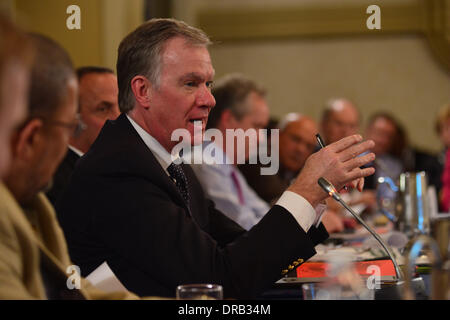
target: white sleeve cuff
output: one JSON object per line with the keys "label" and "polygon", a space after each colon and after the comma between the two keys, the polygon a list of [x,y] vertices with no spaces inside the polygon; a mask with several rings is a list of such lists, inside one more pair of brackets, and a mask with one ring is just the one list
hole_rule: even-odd
{"label": "white sleeve cuff", "polygon": [[305,199],[301,196],[293,192],[289,191],[285,191],[276,203],[278,205],[283,207],[293,215],[297,222],[305,232],[308,232],[311,226],[316,222],[317,216],[316,212],[310,203]]}
{"label": "white sleeve cuff", "polygon": [[326,204],[319,203],[315,208],[316,214],[316,219],[314,223],[314,226],[317,228],[320,224],[324,213],[327,207]]}

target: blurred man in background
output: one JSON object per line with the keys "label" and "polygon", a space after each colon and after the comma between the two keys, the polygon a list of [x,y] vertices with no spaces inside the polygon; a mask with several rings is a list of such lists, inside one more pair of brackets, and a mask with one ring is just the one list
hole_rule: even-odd
{"label": "blurred man in background", "polygon": [[279,155],[280,167],[276,175],[260,175],[261,164],[246,164],[239,167],[250,185],[257,193],[262,198],[269,203],[273,204],[288,187],[297,175],[307,159],[314,151],[317,144],[315,138],[318,129],[314,121],[310,118],[297,113],[290,113],[283,118],[276,127],[280,129],[279,136]]}
{"label": "blurred man in background", "polygon": [[49,199],[55,205],[58,199],[68,183],[73,170],[77,161],[83,154],[87,152],[97,137],[106,120],[113,120],[117,118],[120,113],[118,106],[118,91],[117,78],[111,69],[94,66],[80,67],[76,70],[79,85],[78,104],[78,111],[82,126],[78,132],[70,138],[68,151],[53,178],[52,188],[46,193]]}
{"label": "blurred man in background", "polygon": [[[274,203],[289,186],[293,181],[303,167],[308,157],[314,152],[317,147],[317,143],[315,135],[318,131],[318,127],[315,121],[309,117],[296,113],[289,113],[280,121],[279,126],[280,131],[279,140],[279,155],[280,167],[277,174],[273,175],[262,175],[259,173],[260,165],[247,164],[240,167],[250,184],[256,191],[270,203]],[[339,217],[332,211],[328,210],[323,216],[322,221],[329,233],[343,230],[343,223]]]}
{"label": "blurred man in background", "polygon": [[[360,128],[361,118],[360,113],[355,104],[351,101],[345,98],[335,98],[328,101],[325,106],[321,119],[321,129],[322,137],[327,144],[335,142],[343,138],[360,132]],[[352,205],[361,205],[361,208],[371,211],[376,207],[376,194],[371,190],[366,190],[362,192],[351,192],[345,193],[344,198]],[[336,230],[342,231],[343,223],[348,227],[352,228],[356,226],[355,220],[350,216],[347,215],[335,201],[327,200],[328,212],[332,212],[342,216],[348,216],[344,220],[340,219],[342,222],[335,221],[339,226]],[[336,216],[330,213],[329,217]]]}
{"label": "blurred man in background", "polygon": [[241,129],[245,132],[250,129],[256,133],[254,137],[259,137],[258,130],[266,127],[269,120],[269,110],[265,97],[266,91],[252,80],[238,74],[231,74],[217,81],[212,91],[216,101],[215,107],[211,110],[208,121],[207,128],[215,128],[219,130],[224,138],[222,143],[214,142],[205,142],[204,145],[215,144],[216,150],[222,153],[223,163],[207,164],[203,158],[203,164],[191,165],[194,171],[206,193],[219,210],[247,230],[254,226],[264,215],[269,209],[269,205],[256,194],[236,167],[238,154],[245,152],[244,161],[248,160],[250,156],[250,142],[245,142],[244,148],[240,148],[235,142],[233,150],[227,150],[226,139],[226,130],[232,130]]}
{"label": "blurred man in background", "polygon": [[327,102],[321,118],[321,127],[322,137],[327,145],[348,136],[359,133],[360,129],[360,115],[355,105],[350,101],[344,98],[340,98],[336,99],[332,99]]}
{"label": "blurred man in background", "polygon": [[6,172],[10,162],[11,153],[10,144],[11,134],[24,119],[26,115],[26,102],[32,56],[32,48],[26,36],[21,32],[8,20],[4,17],[0,15],[0,179]]}

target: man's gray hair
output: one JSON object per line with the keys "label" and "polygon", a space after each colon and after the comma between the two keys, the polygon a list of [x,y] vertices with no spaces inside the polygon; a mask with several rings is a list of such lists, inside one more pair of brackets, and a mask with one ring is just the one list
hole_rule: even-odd
{"label": "man's gray hair", "polygon": [[217,81],[213,86],[212,93],[216,101],[216,105],[211,111],[208,120],[207,128],[216,128],[219,122],[222,114],[226,109],[230,110],[234,117],[239,120],[249,112],[249,105],[245,104],[245,102],[250,93],[253,92],[264,98],[267,90],[253,80],[239,73],[234,73],[225,76]]}
{"label": "man's gray hair", "polygon": [[122,112],[130,112],[134,107],[135,101],[133,93],[131,89],[131,81],[135,76],[140,75],[144,76],[149,79],[151,83],[157,87],[159,86],[160,75],[162,62],[162,54],[167,41],[178,36],[184,38],[189,45],[209,46],[211,42],[207,35],[202,31],[189,25],[184,22],[173,19],[151,19],[132,32],[120,43],[118,51],[117,67],[117,72],[119,92],[119,107]]}

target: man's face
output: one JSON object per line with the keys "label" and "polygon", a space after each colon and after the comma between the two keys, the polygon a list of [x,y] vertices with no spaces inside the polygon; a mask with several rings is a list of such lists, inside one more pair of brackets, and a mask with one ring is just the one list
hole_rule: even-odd
{"label": "man's face", "polygon": [[358,113],[354,107],[346,103],[342,103],[337,106],[335,110],[331,111],[329,116],[327,120],[322,124],[322,131],[327,144],[330,144],[340,140],[345,137],[358,133],[359,129],[359,117]]}
{"label": "man's face", "polygon": [[[240,120],[238,120],[232,116],[231,120],[229,124],[226,129],[242,129],[245,133],[248,129],[252,129],[256,130],[256,136],[258,140],[259,138],[258,130],[266,128],[269,121],[270,113],[265,98],[261,96],[254,92],[251,92],[246,99],[246,103],[249,109],[249,112],[243,116]],[[245,159],[247,160],[250,156],[250,146],[248,142],[245,145]],[[244,150],[238,149],[237,140],[235,138],[235,151],[234,153],[236,157],[238,153]]]}
{"label": "man's face", "polygon": [[0,86],[2,101],[0,101],[0,178],[3,176],[7,169],[10,162],[11,152],[11,135],[14,130],[25,118],[27,107],[27,93],[29,81],[27,70],[23,66],[16,64],[7,64],[2,75],[0,75]]}
{"label": "man's face", "polygon": [[81,118],[87,127],[76,140],[76,145],[81,151],[86,152],[90,147],[97,137],[106,120],[113,120],[117,118],[120,113],[118,105],[118,88],[117,79],[114,74],[106,73],[89,73],[82,77],[79,86],[79,101]]}
{"label": "man's face", "polygon": [[145,119],[151,135],[156,138],[167,151],[171,152],[171,149],[179,142],[171,140],[172,131],[182,128],[189,130],[194,144],[194,121],[201,121],[204,132],[210,110],[215,104],[215,100],[211,93],[211,88],[214,72],[208,50],[203,46],[193,46],[186,44],[184,39],[178,37],[170,40],[166,43],[162,56],[162,64],[159,87],[152,86],[149,91],[150,107]]}
{"label": "man's face", "polygon": [[371,139],[376,143],[372,150],[376,155],[381,155],[390,152],[393,144],[393,142],[396,136],[396,128],[392,122],[382,117],[375,120],[367,129],[367,139]]}
{"label": "man's face", "polygon": [[296,121],[289,123],[285,129],[280,134],[279,153],[280,151],[280,162],[283,167],[290,171],[295,172],[299,171],[304,165],[307,159],[314,151],[317,144],[315,138],[318,128],[313,120],[305,117],[303,117]]}
{"label": "man's face", "polygon": [[[34,154],[30,167],[33,173],[34,189],[32,195],[47,188],[57,168],[67,152],[67,147],[69,140],[73,133],[73,129],[76,123],[78,85],[76,79],[73,78],[68,81],[66,98],[55,114],[45,121],[42,130],[42,141],[35,147]],[[70,124],[72,128],[62,125],[56,123]]]}

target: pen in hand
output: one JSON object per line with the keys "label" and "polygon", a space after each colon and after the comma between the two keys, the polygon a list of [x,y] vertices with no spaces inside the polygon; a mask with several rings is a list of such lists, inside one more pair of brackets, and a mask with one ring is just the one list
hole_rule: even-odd
{"label": "pen in hand", "polygon": [[319,133],[318,133],[315,135],[318,143],[320,147],[320,148],[324,148],[325,146],[325,144]]}
{"label": "pen in hand", "polygon": [[[314,136],[316,136],[316,139],[321,149],[324,148],[325,148],[325,143],[319,133],[318,133]],[[343,189],[348,191],[348,187],[346,186],[344,186]]]}

